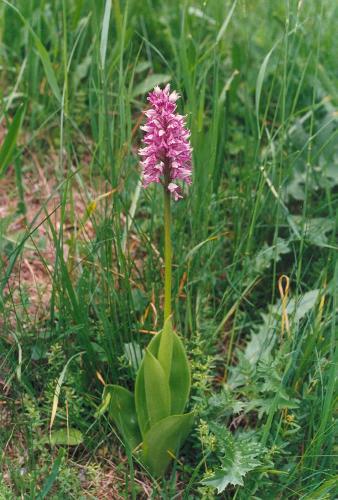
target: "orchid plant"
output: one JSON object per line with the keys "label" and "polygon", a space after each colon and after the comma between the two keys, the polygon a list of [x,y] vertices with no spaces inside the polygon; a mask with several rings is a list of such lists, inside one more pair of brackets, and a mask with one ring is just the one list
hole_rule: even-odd
{"label": "orchid plant", "polygon": [[190,133],[185,126],[185,118],[176,113],[176,102],[179,96],[175,91],[170,93],[169,84],[163,90],[156,86],[147,98],[152,107],[143,113],[147,116],[146,124],[140,128],[145,132],[143,148],[139,150],[141,161],[144,188],[153,182],[162,184],[164,195],[164,233],[165,237],[164,256],[165,265],[164,322],[163,330],[154,336],[147,347],[136,377],[135,390],[134,394],[123,387],[116,385],[106,385],[103,394],[103,398],[99,413],[107,410],[119,431],[126,447],[139,457],[152,474],[157,477],[164,474],[172,458],[174,458],[191,429],[194,417],[193,413],[184,413],[190,391],[191,380],[190,369],[184,346],[172,325],[171,302],[172,251],[171,238],[171,216],[170,207],[171,199],[178,200],[183,196],[178,181],[191,184],[191,148],[189,140]]}

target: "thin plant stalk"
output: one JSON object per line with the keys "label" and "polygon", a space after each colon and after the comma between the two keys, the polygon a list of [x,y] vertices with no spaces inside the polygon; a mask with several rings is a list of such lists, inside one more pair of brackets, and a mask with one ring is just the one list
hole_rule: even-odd
{"label": "thin plant stalk", "polygon": [[164,225],[165,241],[164,245],[165,269],[165,276],[164,299],[164,322],[170,317],[171,313],[171,298],[172,276],[172,254],[171,231],[171,217],[170,206],[171,196],[166,186],[164,188]]}

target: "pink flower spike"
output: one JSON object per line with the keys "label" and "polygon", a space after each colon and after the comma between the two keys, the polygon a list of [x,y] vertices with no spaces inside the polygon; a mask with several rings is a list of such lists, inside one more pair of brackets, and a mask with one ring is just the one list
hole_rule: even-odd
{"label": "pink flower spike", "polygon": [[172,195],[175,201],[176,201],[181,198],[182,198],[181,191],[180,187],[176,184],[171,182],[168,186],[168,189]]}
{"label": "pink flower spike", "polygon": [[157,183],[161,182],[164,186],[171,194],[174,200],[182,198],[181,191],[181,187],[175,182],[179,180],[191,185],[192,165],[191,160],[190,131],[185,128],[185,117],[176,113],[176,101],[181,96],[175,91],[171,92],[169,83],[163,90],[157,86],[148,94],[148,100],[151,104],[151,109],[144,112],[147,119],[146,124],[140,128],[145,132],[143,140],[144,147],[139,150],[139,154],[142,158],[141,162],[143,177],[143,186],[146,187],[153,182]]}

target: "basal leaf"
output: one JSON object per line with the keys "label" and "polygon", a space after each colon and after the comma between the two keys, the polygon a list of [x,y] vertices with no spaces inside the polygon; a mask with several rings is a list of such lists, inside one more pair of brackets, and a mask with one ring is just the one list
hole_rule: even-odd
{"label": "basal leaf", "polygon": [[[171,393],[171,414],[178,414],[183,413],[185,406],[187,402],[190,390],[191,379],[189,363],[186,354],[185,349],[182,342],[177,334],[173,331],[173,351],[171,371],[169,382]],[[158,355],[159,348],[162,332],[153,338],[149,346],[149,348],[153,354],[157,357]]]}
{"label": "basal leaf", "polygon": [[194,417],[194,413],[179,415],[172,415],[164,419],[157,422],[147,433],[144,438],[143,445],[143,462],[147,465],[154,476],[158,476],[163,475],[172,457],[177,451],[188,435],[193,425]]}
{"label": "basal leaf", "polygon": [[168,382],[164,371],[160,363],[149,350],[146,350],[144,361],[144,379],[146,400],[147,410],[149,417],[150,426],[162,419],[170,415],[170,391]]}
{"label": "basal leaf", "polygon": [[190,393],[191,379],[190,368],[185,349],[181,340],[174,331],[174,339],[172,363],[169,384],[171,392],[171,414],[178,414],[183,413]]}
{"label": "basal leaf", "polygon": [[[173,352],[171,370],[169,381],[171,405],[171,414],[179,414],[183,413],[189,395],[191,382],[190,369],[188,361],[183,344],[177,334],[173,331]],[[143,360],[137,375],[135,389],[135,401],[137,414],[141,432],[143,436],[149,430],[150,424],[148,412],[145,403],[144,364]],[[159,349],[162,332],[158,333],[160,334],[155,335],[149,344],[148,348],[149,352],[157,358]]]}
{"label": "basal leaf", "polygon": [[[143,437],[148,430],[150,426],[150,420],[147,408],[146,397],[145,385],[144,378],[144,358],[139,369],[136,377],[135,390],[135,404],[138,422],[141,433]],[[150,344],[147,348],[150,349]]]}
{"label": "basal leaf", "polygon": [[174,334],[171,321],[169,317],[165,322],[163,330],[161,335],[158,354],[158,359],[164,371],[167,380],[169,381],[171,369],[172,361],[172,357],[174,338]]}
{"label": "basal leaf", "polygon": [[141,441],[141,437],[136,414],[134,396],[129,390],[117,385],[106,385],[102,397],[102,404],[98,412],[99,414],[108,409],[110,418],[114,421],[126,444],[132,449],[139,445]]}

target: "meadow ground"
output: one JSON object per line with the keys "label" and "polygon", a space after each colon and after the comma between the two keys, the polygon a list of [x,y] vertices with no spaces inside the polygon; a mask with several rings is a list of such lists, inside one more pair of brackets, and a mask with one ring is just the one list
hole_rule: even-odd
{"label": "meadow ground", "polygon": [[[338,273],[337,257],[338,147],[337,3],[331,0],[146,1],[131,0],[1,0],[0,5],[0,116],[0,499],[139,498],[331,499],[337,496],[335,429]],[[193,184],[173,207],[173,321],[187,348],[192,369],[192,391],[189,408],[196,412],[195,427],[164,479],[155,480],[125,450],[108,415],[98,415],[104,381],[131,388],[144,347],[163,322],[163,240],[162,195],[160,187],[141,188],[138,151],[142,135],[139,130],[148,90],[168,82],[183,96],[177,106],[187,117],[193,149]]]}

